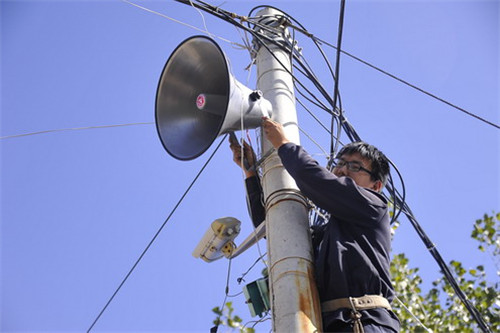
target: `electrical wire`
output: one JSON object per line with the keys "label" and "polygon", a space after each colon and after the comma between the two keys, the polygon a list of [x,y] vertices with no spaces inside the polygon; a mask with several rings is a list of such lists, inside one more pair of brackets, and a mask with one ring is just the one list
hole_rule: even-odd
{"label": "electrical wire", "polygon": [[[496,124],[481,117],[444,99],[402,79],[395,75],[388,72],[346,51],[340,49],[339,52],[367,66],[378,71],[383,74],[388,76],[404,84],[441,102],[489,125],[498,129],[500,129],[500,125]],[[317,37],[306,30],[305,27],[299,24],[300,28],[292,25],[290,27],[302,33],[309,38],[314,41],[326,45],[335,49],[338,48],[332,44]],[[275,7],[269,6],[258,6],[251,10],[253,11],[258,8],[265,7],[273,8],[280,11],[284,13],[289,17],[295,22],[299,22],[292,17],[292,16]]]}
{"label": "electrical wire", "polygon": [[[267,254],[267,252],[264,252],[266,253],[260,255],[250,267],[248,268],[246,272],[245,272],[238,278],[237,279],[238,284],[241,284],[241,282],[245,282],[244,277],[254,268],[256,264],[264,258]],[[266,266],[267,268],[267,265]]]}
{"label": "electrical wire", "polygon": [[[297,84],[298,83],[296,78],[294,81],[294,87],[297,92],[311,103],[315,105],[317,107],[323,110],[332,115],[334,115],[333,108],[331,109],[327,106],[314,95],[308,88],[303,85],[301,85],[306,91],[309,95],[309,96],[303,93]],[[305,75],[308,74],[304,72],[302,68],[300,68],[295,65],[292,66],[297,69],[301,74]]]}
{"label": "electrical wire", "polygon": [[411,316],[425,331],[429,333],[433,333],[433,331],[426,327],[411,311],[399,298],[400,297],[395,296],[395,301],[396,299],[399,303]]}
{"label": "electrical wire", "polygon": [[[341,53],[373,69],[378,71],[383,74],[388,76],[412,88],[449,106],[489,125],[498,129],[500,129],[500,125],[496,124],[481,117],[444,99],[417,86],[372,64],[344,50],[340,50]],[[335,49],[337,48],[333,45],[311,34],[307,35],[307,36]]]}
{"label": "electrical wire", "polygon": [[191,0],[189,0],[190,3],[193,8],[200,14],[203,24],[204,28],[205,28],[205,32],[209,37],[213,38],[216,36],[214,35],[208,31],[208,30],[204,15],[203,14],[201,11],[201,10],[194,6]]}
{"label": "electrical wire", "polygon": [[392,173],[389,173],[388,185],[386,183],[386,188],[390,195],[388,198],[389,201],[393,203],[394,212],[391,220],[391,224],[395,223],[403,210],[403,206],[406,202],[406,187],[402,175],[399,170],[395,164],[392,160],[388,159],[390,164],[392,168],[397,174],[401,183],[402,193],[401,195],[394,185],[394,181],[392,177]]}
{"label": "electrical wire", "polygon": [[484,320],[481,315],[461,289],[449,268],[444,261],[436,247],[429,238],[421,227],[407,204],[403,203],[403,211],[430,253],[436,261],[447,281],[468,311],[477,323],[480,329],[484,332],[492,332],[488,325]]}
{"label": "electrical wire", "polygon": [[225,295],[224,299],[220,308],[220,312],[221,314],[217,316],[216,321],[216,326],[211,329],[210,332],[217,332],[221,316],[222,316],[225,305],[226,305],[227,299],[229,297],[229,284],[231,268],[232,259],[230,258],[229,257],[228,269],[227,273],[225,291]]}
{"label": "electrical wire", "polygon": [[304,109],[322,128],[328,133],[331,135],[333,134],[330,131],[313,112],[311,112],[309,108],[298,98],[296,96],[296,100]]}
{"label": "electrical wire", "polygon": [[[183,25],[192,29],[203,33],[207,33],[207,31],[186,23],[176,19],[170,17],[164,14],[158,12],[137,4],[131,1],[127,0],[120,0],[123,2],[131,5],[148,12],[154,14],[172,21],[179,24]],[[240,47],[245,48],[245,46],[234,42],[225,38],[209,33],[210,36],[213,36],[223,41],[236,46]],[[193,8],[197,8],[194,3],[193,5],[191,0],[183,1],[174,0],[191,6],[191,3]]]}
{"label": "electrical wire", "polygon": [[329,155],[317,141],[312,138],[312,136],[302,128],[299,126],[298,125],[299,130],[314,144],[322,151],[325,156],[329,156]]}
{"label": "electrical wire", "polygon": [[[295,30],[299,31],[309,37],[313,35],[309,34],[304,26],[290,14],[279,9],[275,7],[265,5],[267,6],[258,6],[253,8],[248,16],[251,16],[252,12],[260,8],[265,8],[265,7],[274,9],[283,13],[284,16],[280,15],[280,17],[284,17],[292,21],[287,21],[287,25]],[[327,91],[321,85],[315,76],[313,71],[307,63],[306,59],[300,54],[296,53],[295,55],[295,59],[303,68],[307,68],[307,70],[310,76],[309,78],[314,77],[316,82],[313,82],[316,86],[320,92],[329,102],[331,105],[333,101]],[[336,77],[332,68],[329,62],[328,58],[320,45],[317,40],[311,39],[317,48],[326,64],[328,69],[331,74],[333,79],[336,80]],[[341,109],[342,107],[341,98],[339,93],[339,105]],[[295,22],[299,27],[293,25],[292,22]],[[250,20],[246,21],[250,23]],[[303,64],[302,59],[304,62]]]}
{"label": "electrical wire", "polygon": [[[252,159],[253,157],[252,165],[255,170],[255,177],[257,177],[257,184],[261,193],[263,190],[261,184],[261,180],[259,176],[257,161],[254,148],[253,150],[252,143],[249,136],[247,136],[248,140],[248,144],[252,152]],[[240,149],[240,165],[242,172],[243,180],[245,184],[245,174],[243,170],[246,164],[245,160],[244,145],[244,141],[245,140],[241,139]],[[240,129],[241,133],[245,133],[244,120],[244,115],[243,104],[241,104],[240,109]],[[247,204],[247,208],[253,221],[253,216],[250,207],[250,201],[248,195],[246,195],[245,198]],[[259,254],[262,252],[257,237],[256,229],[254,228],[253,232],[256,240],[256,244]],[[247,84],[250,77],[250,72],[247,78]],[[263,261],[267,268],[267,265],[263,259]],[[265,221],[261,221],[260,223],[265,223]],[[262,201],[262,205],[264,208],[264,204]],[[263,256],[261,254],[260,260]],[[263,200],[263,197],[260,198]]]}
{"label": "electrical wire", "polygon": [[74,131],[79,130],[96,129],[107,128],[120,127],[140,125],[150,125],[155,123],[153,122],[140,122],[136,123],[120,124],[111,125],[107,125],[93,126],[73,128],[54,129],[34,132],[19,134],[0,137],[0,140],[7,139],[22,137],[49,133],[67,131]]}
{"label": "electrical wire", "polygon": [[[253,321],[249,321],[244,324],[243,327],[244,328],[249,326],[249,324],[252,324],[251,327],[253,329],[259,324],[260,324],[266,321],[271,320],[270,313],[270,311],[266,311],[263,317],[258,320]],[[270,333],[272,332],[272,329],[271,328]]]}
{"label": "electrical wire", "polygon": [[137,266],[145,255],[166,225],[175,212],[189,192],[196,182],[202,173],[211,161],[222,144],[225,140],[227,136],[227,133],[221,140],[210,156],[195,177],[176,204],[166,219],[162,224],[145,248],[114,292],[86,332],[89,333],[93,328],[123,286]]}
{"label": "electrical wire", "polygon": [[[284,69],[293,77],[295,83],[296,82],[297,82],[308,91],[309,91],[296,77],[290,70],[289,71],[273,53],[266,44],[259,38],[263,36],[262,35],[258,36],[254,33],[253,32],[251,33],[255,36],[253,37],[258,40],[260,44],[260,45],[264,46],[275,59],[281,66]],[[321,86],[317,80],[312,80],[312,82],[315,82],[319,90],[322,90]],[[307,70],[307,66],[303,66],[304,69]],[[330,97],[329,96],[325,94],[326,97]],[[293,43],[291,43],[291,44],[293,48]],[[285,47],[284,51],[287,51]],[[313,75],[309,75],[313,77],[315,76]],[[323,92],[325,92],[324,88]]]}
{"label": "electrical wire", "polygon": [[[338,29],[337,50],[336,54],[335,77],[334,95],[332,104],[334,111],[337,107],[337,102],[339,90],[339,81],[340,59],[340,55],[341,45],[343,32],[343,28],[345,5],[345,0],[341,0],[339,19]],[[338,140],[334,145],[334,139],[332,134],[330,144],[330,156],[333,160],[336,151],[338,147]],[[339,108],[339,121],[338,132],[337,137],[340,137],[340,131],[342,127],[343,112],[341,108]],[[334,125],[336,117],[332,115],[331,124],[331,132],[334,133]]]}

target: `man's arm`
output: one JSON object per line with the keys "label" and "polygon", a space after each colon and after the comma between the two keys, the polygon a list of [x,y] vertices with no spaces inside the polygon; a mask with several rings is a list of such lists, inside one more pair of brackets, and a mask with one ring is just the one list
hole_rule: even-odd
{"label": "man's arm", "polygon": [[256,159],[255,154],[251,147],[243,140],[243,149],[238,141],[230,138],[230,148],[233,153],[233,160],[244,172],[246,177],[245,181],[250,217],[255,228],[265,220],[265,209],[262,202],[262,191],[259,178],[254,168],[253,167]]}
{"label": "man's arm", "polygon": [[256,229],[265,219],[266,215],[265,209],[263,204],[262,191],[259,178],[256,176],[246,178],[245,182],[248,200],[249,209],[253,225]]}
{"label": "man's arm", "polygon": [[364,220],[372,216],[378,216],[380,212],[377,210],[386,208],[385,199],[379,194],[359,186],[350,177],[338,177],[320,165],[300,146],[290,143],[282,145],[279,149],[278,153],[285,168],[294,179],[297,185],[302,192],[318,206],[326,210],[331,214],[343,220],[361,219]]}
{"label": "man's arm", "polygon": [[356,185],[352,179],[347,177],[337,177],[325,168],[321,166],[301,147],[291,142],[286,138],[281,124],[267,118],[263,119],[264,132],[267,138],[277,150],[284,166],[293,178],[301,191],[318,206],[326,210],[333,215],[343,220],[350,220],[357,219],[366,221],[369,217],[379,216],[380,209],[386,209],[386,200],[380,195]]}

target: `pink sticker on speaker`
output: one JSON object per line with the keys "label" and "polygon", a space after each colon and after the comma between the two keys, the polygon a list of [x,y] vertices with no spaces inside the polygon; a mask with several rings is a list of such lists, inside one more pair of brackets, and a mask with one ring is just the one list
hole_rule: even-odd
{"label": "pink sticker on speaker", "polygon": [[206,103],[206,98],[204,94],[199,94],[196,100],[196,104],[198,108],[198,109],[202,110],[204,107]]}

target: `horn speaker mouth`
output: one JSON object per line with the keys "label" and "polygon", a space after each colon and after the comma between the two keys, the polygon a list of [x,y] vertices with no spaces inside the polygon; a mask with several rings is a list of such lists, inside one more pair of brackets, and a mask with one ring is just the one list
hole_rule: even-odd
{"label": "horn speaker mouth", "polygon": [[221,130],[227,112],[230,95],[230,76],[227,62],[222,50],[211,38],[203,36],[194,36],[185,40],[173,51],[165,65],[159,80],[156,97],[155,113],[156,127],[163,146],[170,155],[179,160],[192,160],[205,152],[216,138]]}

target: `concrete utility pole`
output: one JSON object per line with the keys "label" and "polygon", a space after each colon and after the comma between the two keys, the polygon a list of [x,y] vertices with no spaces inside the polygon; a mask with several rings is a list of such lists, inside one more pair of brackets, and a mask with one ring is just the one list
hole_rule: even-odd
{"label": "concrete utility pole", "polygon": [[[321,311],[314,277],[313,256],[309,228],[306,199],[300,194],[294,181],[284,168],[278,155],[275,151],[262,163],[263,175],[262,179],[266,210],[267,245],[269,258],[270,298],[274,332],[321,332]],[[273,119],[283,124],[287,138],[295,143],[299,144],[299,134],[293,89],[293,81],[291,75],[283,68],[281,64],[291,71],[291,54],[269,43],[272,54],[256,41],[257,86],[263,93],[264,97],[273,104]],[[284,14],[274,9],[266,8],[258,12],[258,16],[265,18],[260,22],[279,30],[279,35],[264,31],[260,31],[274,39],[285,40],[287,31],[279,19]],[[273,148],[271,144],[263,138],[262,143],[263,154]]]}

